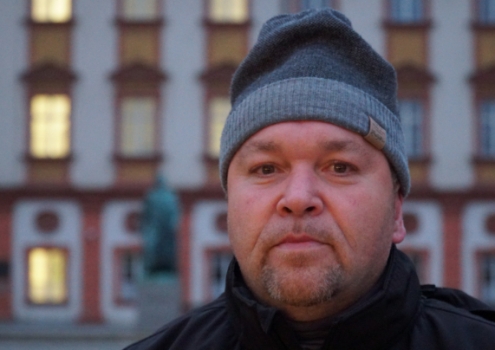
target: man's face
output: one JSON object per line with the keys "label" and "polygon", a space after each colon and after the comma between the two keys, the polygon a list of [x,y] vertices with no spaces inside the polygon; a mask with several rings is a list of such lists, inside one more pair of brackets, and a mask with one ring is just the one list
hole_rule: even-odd
{"label": "man's face", "polygon": [[261,130],[246,141],[233,158],[228,171],[228,231],[233,250],[247,284],[260,300],[285,311],[288,316],[300,320],[310,320],[333,314],[349,306],[370,289],[383,271],[392,244],[403,240],[405,232],[402,222],[402,198],[394,188],[389,166],[384,155],[369,144],[359,135],[328,123],[310,121],[278,123]]}

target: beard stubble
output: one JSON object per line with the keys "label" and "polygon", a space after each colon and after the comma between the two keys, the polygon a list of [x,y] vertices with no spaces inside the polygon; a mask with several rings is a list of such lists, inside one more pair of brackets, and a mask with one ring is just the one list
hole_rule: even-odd
{"label": "beard stubble", "polygon": [[[285,266],[276,266],[269,262],[269,258],[266,256],[262,263],[261,278],[261,284],[267,294],[274,300],[282,304],[300,307],[308,307],[317,305],[331,301],[340,291],[344,275],[342,266],[338,261],[322,266],[314,261],[314,258],[305,253],[299,253],[283,257],[286,263]],[[320,230],[310,225],[295,225],[291,231],[296,234],[302,232],[327,243],[331,234],[326,230]],[[282,231],[272,232],[268,237],[277,237]]]}

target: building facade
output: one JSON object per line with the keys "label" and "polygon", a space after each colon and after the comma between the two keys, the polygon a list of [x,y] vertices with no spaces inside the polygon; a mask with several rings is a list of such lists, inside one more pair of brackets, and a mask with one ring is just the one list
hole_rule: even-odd
{"label": "building facade", "polygon": [[486,0],[268,0],[116,0],[95,2],[90,0],[9,0],[0,2],[0,41],[6,49],[0,56],[0,286],[0,320],[20,321],[104,322],[111,324],[134,324],[138,321],[137,293],[140,276],[141,237],[139,233],[139,215],[145,193],[153,186],[156,174],[162,174],[181,197],[182,218],[178,234],[178,273],[184,310],[204,303],[222,292],[224,275],[231,256],[226,230],[226,202],[219,183],[217,166],[220,133],[230,106],[228,92],[231,75],[254,42],[263,22],[275,15],[315,7],[332,6],[348,16],[359,33],[396,67],[399,81],[399,102],[413,184],[411,195],[406,199],[404,214],[408,235],[400,247],[414,259],[422,282],[460,288],[495,305],[495,0]]}

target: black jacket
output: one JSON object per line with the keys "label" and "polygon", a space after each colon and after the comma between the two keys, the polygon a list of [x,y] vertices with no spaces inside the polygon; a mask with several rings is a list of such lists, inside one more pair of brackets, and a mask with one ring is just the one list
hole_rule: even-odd
{"label": "black jacket", "polygon": [[[334,318],[330,333],[322,349],[343,350],[359,349],[374,350],[394,349],[449,350],[457,349],[462,350],[495,350],[495,312],[479,301],[459,291],[431,286],[420,287],[417,276],[409,259],[394,247],[377,290]],[[127,348],[128,350],[143,349],[199,350],[206,349],[251,349],[255,350],[272,349],[300,349],[293,331],[288,326],[283,316],[276,309],[262,305],[255,301],[244,283],[235,259],[228,270],[226,292],[213,302],[189,313],[165,326],[153,335]]]}

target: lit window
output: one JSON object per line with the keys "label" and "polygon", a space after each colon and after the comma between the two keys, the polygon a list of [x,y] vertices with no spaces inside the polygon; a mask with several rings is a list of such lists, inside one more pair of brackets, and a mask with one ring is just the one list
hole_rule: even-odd
{"label": "lit window", "polygon": [[486,157],[491,157],[495,156],[495,100],[485,100],[480,103],[480,155]]}
{"label": "lit window", "polygon": [[210,123],[209,128],[209,145],[208,149],[209,155],[215,158],[219,157],[220,148],[220,144],[221,134],[227,117],[229,113],[231,108],[230,101],[228,97],[215,97],[210,100],[209,105],[209,119]]}
{"label": "lit window", "polygon": [[423,0],[391,0],[391,20],[394,22],[405,23],[409,23],[420,22],[424,20],[424,15]]}
{"label": "lit window", "polygon": [[120,261],[119,272],[119,281],[120,283],[118,289],[118,300],[124,302],[134,302],[137,297],[137,284],[142,274],[142,263],[141,254],[136,251],[124,251],[120,256],[119,263]]}
{"label": "lit window", "polygon": [[145,20],[156,19],[158,16],[158,0],[123,0],[123,18],[131,20]]}
{"label": "lit window", "polygon": [[478,5],[478,19],[480,23],[487,24],[492,23],[490,24],[495,24],[495,0],[479,0]]}
{"label": "lit window", "polygon": [[231,252],[215,252],[211,258],[211,281],[210,290],[212,298],[217,298],[223,291],[224,293],[226,276],[228,268],[233,256]]}
{"label": "lit window", "polygon": [[60,158],[68,155],[70,146],[70,113],[71,105],[69,97],[63,94],[51,95],[40,94],[32,97],[31,102],[31,138],[30,147],[31,155],[38,158]]}
{"label": "lit window", "polygon": [[59,304],[67,301],[67,260],[66,254],[63,249],[55,248],[32,248],[28,254],[28,295],[29,301],[35,304]]}
{"label": "lit window", "polygon": [[31,15],[33,20],[37,22],[66,22],[70,20],[72,16],[72,0],[32,0]]}
{"label": "lit window", "polygon": [[482,269],[481,294],[481,299],[487,303],[491,305],[495,305],[495,255],[490,255],[486,254],[482,259],[481,265]]}
{"label": "lit window", "polygon": [[423,144],[423,128],[424,110],[422,102],[419,100],[412,100],[404,99],[399,102],[400,115],[404,136],[406,153],[409,158],[417,158],[424,155]]}
{"label": "lit window", "polygon": [[121,141],[121,154],[125,156],[148,156],[154,153],[155,139],[155,123],[154,123],[156,112],[156,99],[152,97],[127,97],[122,100]]}
{"label": "lit window", "polygon": [[209,0],[209,19],[214,22],[229,23],[242,23],[248,20],[248,5],[247,0]]}

